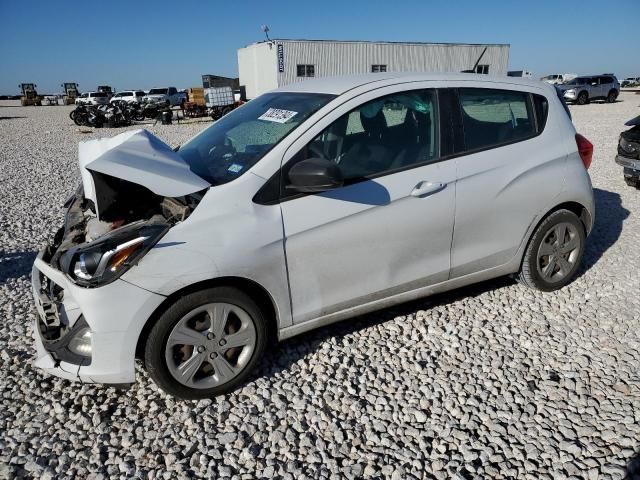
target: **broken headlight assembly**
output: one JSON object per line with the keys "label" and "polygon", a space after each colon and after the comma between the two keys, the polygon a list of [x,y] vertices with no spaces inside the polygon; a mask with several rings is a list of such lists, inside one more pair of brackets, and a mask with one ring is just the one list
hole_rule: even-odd
{"label": "broken headlight assembly", "polygon": [[634,157],[640,155],[640,143],[636,142],[629,141],[622,136],[620,136],[618,147],[619,147],[619,152],[625,156]]}
{"label": "broken headlight assembly", "polygon": [[142,224],[131,224],[114,231],[94,241],[67,250],[60,258],[60,267],[76,284],[86,287],[96,287],[108,284],[117,279],[133,265],[137,263],[162,237],[170,227],[165,223],[144,223]]}

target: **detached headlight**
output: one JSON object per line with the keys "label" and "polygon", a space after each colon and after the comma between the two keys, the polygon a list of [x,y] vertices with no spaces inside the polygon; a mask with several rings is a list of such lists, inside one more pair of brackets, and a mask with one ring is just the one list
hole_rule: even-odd
{"label": "detached headlight", "polygon": [[162,223],[133,224],[115,231],[94,241],[69,250],[60,257],[60,267],[76,284],[87,287],[95,287],[107,284],[117,279],[129,268],[140,260],[166,232],[170,227],[166,224]]}

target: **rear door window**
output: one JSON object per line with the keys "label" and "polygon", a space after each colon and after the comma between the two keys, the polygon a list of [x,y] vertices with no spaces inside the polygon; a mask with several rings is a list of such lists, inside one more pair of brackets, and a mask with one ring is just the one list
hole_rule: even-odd
{"label": "rear door window", "polygon": [[462,113],[465,144],[467,150],[480,150],[527,139],[536,134],[533,111],[528,93],[508,90],[463,88],[458,91]]}

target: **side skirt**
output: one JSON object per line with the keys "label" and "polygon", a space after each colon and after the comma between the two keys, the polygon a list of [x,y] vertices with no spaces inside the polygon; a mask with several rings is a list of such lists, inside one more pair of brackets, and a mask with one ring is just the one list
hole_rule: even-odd
{"label": "side skirt", "polygon": [[436,284],[412,290],[343,310],[321,317],[280,329],[278,337],[282,340],[293,337],[308,331],[334,323],[342,320],[410,301],[420,298],[426,297],[490,279],[511,274],[518,271],[520,255],[516,255],[513,260],[507,264],[452,279]]}

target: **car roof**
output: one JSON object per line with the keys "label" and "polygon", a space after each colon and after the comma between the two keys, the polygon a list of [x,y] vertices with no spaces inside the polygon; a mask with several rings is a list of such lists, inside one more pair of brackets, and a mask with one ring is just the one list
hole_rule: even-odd
{"label": "car roof", "polygon": [[318,93],[340,95],[355,88],[370,84],[374,84],[378,87],[416,81],[470,81],[486,83],[508,83],[516,85],[533,86],[540,88],[542,81],[525,78],[466,73],[413,73],[390,72],[386,73],[376,73],[315,78],[290,84],[272,91],[275,92],[295,92]]}

